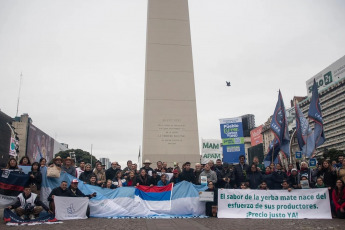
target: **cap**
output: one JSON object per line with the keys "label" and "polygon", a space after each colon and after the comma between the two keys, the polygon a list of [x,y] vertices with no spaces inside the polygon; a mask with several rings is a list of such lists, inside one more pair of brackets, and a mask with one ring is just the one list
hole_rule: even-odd
{"label": "cap", "polygon": [[298,169],[294,168],[290,171],[292,172],[293,171],[298,171],[296,170]]}
{"label": "cap", "polygon": [[177,169],[175,169],[174,171],[173,169],[173,173],[179,173]]}
{"label": "cap", "polygon": [[77,179],[73,179],[71,183],[78,183],[78,180]]}

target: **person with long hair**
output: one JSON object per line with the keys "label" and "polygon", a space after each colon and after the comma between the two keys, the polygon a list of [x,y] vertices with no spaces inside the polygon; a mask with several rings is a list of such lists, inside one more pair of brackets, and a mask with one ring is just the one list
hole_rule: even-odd
{"label": "person with long hair", "polygon": [[18,170],[19,169],[18,166],[17,160],[14,158],[10,158],[7,164],[6,169],[14,170]]}
{"label": "person with long hair", "polygon": [[137,179],[137,186],[140,185],[150,186],[152,185],[151,181],[151,177],[149,176],[144,168],[143,167],[140,171],[140,173]]}
{"label": "person with long hair", "polygon": [[41,158],[39,162],[40,167],[43,168],[41,167],[46,167],[47,162],[46,158]]}
{"label": "person with long hair", "polygon": [[345,183],[345,160],[342,161],[342,166],[339,168],[338,173],[338,179],[342,180],[343,183]]}
{"label": "person with long hair", "polygon": [[29,175],[29,184],[32,192],[36,193],[39,197],[40,196],[40,192],[42,180],[42,175],[40,171],[40,167],[38,162],[34,162],[32,165],[31,170],[28,175]]}
{"label": "person with long hair", "polygon": [[112,181],[116,188],[127,186],[126,178],[125,180],[123,177],[123,175],[121,170],[118,170],[115,177],[114,177]]}
{"label": "person with long hair", "polygon": [[136,186],[136,176],[134,171],[131,171],[128,176],[127,179],[127,186]]}
{"label": "person with long hair", "polygon": [[334,189],[332,194],[332,198],[335,210],[334,210],[337,217],[343,219],[345,218],[345,188],[344,183],[342,180],[338,179],[336,182],[336,185]]}
{"label": "person with long hair", "polygon": [[21,166],[31,166],[31,163],[28,157],[24,156],[20,159],[19,164]]}

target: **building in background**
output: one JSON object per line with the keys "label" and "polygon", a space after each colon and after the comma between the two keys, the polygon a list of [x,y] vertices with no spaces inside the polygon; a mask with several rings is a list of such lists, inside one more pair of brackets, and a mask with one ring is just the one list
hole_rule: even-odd
{"label": "building in background", "polygon": [[[1,112],[0,113],[0,130],[1,134],[0,151],[0,157],[6,161],[9,159],[9,153],[10,139],[7,135],[11,135],[11,131],[9,127],[6,123],[11,123],[15,133],[19,140],[18,143],[18,154],[17,158],[19,159],[25,156],[29,157],[31,162],[39,161],[42,157],[47,159],[47,163],[48,162],[53,159],[54,155],[60,151],[64,151],[68,149],[66,146],[61,144],[32,124],[32,120],[28,114],[24,114],[19,117],[11,118],[7,115]],[[5,123],[8,130],[5,129]],[[1,164],[3,161],[1,159]]]}
{"label": "building in background", "polygon": [[[324,125],[324,129],[326,140],[324,144],[317,148],[316,156],[321,156],[326,151],[333,148],[340,150],[345,150],[345,55],[343,57],[307,81],[306,84],[308,92],[308,98],[299,103],[302,112],[307,116],[311,97],[310,87],[315,79],[318,85],[319,98],[321,106]],[[314,123],[312,122],[310,127],[314,128]]]}
{"label": "building in background", "polygon": [[110,158],[100,158],[99,161],[103,164],[101,165],[105,165],[105,169],[107,169],[111,167],[111,163],[109,159]]}
{"label": "building in background", "polygon": [[250,131],[255,128],[255,116],[252,114],[241,115],[243,129],[243,133],[244,137],[250,137]]}
{"label": "building in background", "polygon": [[9,154],[10,150],[10,146],[12,135],[11,127],[13,119],[12,118],[1,111],[0,112],[0,168],[1,168],[5,167],[10,157]]}

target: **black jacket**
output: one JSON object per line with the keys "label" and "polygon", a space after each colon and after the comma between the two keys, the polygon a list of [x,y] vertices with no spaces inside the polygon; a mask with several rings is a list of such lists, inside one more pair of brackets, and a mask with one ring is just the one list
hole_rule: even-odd
{"label": "black jacket", "polygon": [[241,182],[246,182],[246,175],[250,170],[250,166],[246,164],[245,163],[242,167],[241,164],[238,164],[234,166],[235,181],[238,188],[240,187]]}
{"label": "black jacket", "polygon": [[286,173],[280,170],[278,171],[276,171],[272,173],[272,177],[273,189],[280,189],[282,188],[281,183],[282,185],[283,180],[287,180],[287,176]]}
{"label": "black jacket", "polygon": [[90,171],[85,171],[80,174],[79,179],[83,181],[84,182],[89,182],[90,177],[92,174],[93,173],[91,169]]}
{"label": "black jacket", "polygon": [[[41,188],[42,179],[42,175],[40,171],[34,172],[30,171],[28,175],[29,175],[29,184],[35,184],[37,188],[37,190],[40,190]],[[35,178],[32,178],[31,175],[34,175]]]}
{"label": "black jacket", "polygon": [[247,177],[249,184],[250,189],[258,189],[259,185],[262,183],[263,179],[263,177],[261,173],[257,171],[256,172],[252,172],[252,171],[247,174]]}
{"label": "black jacket", "polygon": [[48,201],[53,201],[52,197],[53,195],[56,196],[69,196],[68,193],[68,189],[64,190],[63,191],[61,187],[57,187],[53,189],[48,197]]}
{"label": "black jacket", "polygon": [[180,173],[181,180],[184,180],[189,182],[194,183],[196,178],[195,177],[194,173],[194,169],[190,168],[189,172],[188,170],[187,172],[184,168],[183,170],[181,174]]}

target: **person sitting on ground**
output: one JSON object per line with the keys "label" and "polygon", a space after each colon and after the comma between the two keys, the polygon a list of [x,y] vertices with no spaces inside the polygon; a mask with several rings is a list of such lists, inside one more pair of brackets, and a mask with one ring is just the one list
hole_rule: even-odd
{"label": "person sitting on ground", "polygon": [[282,184],[281,185],[281,189],[284,190],[288,190],[290,193],[292,190],[287,180],[283,180]]}
{"label": "person sitting on ground", "polygon": [[[73,179],[69,188],[68,189],[68,193],[69,197],[88,197],[90,199],[97,196],[96,192],[92,193],[93,194],[86,195],[82,192],[79,190],[78,185],[78,181],[77,179]],[[89,205],[87,209],[86,215],[89,219],[90,216],[90,210]]]}
{"label": "person sitting on ground", "polygon": [[259,185],[258,190],[269,190],[268,186],[267,185],[266,181],[264,181]]}
{"label": "person sitting on ground", "polygon": [[97,184],[97,176],[94,174],[92,174],[89,178],[88,184],[91,185],[96,186],[100,186],[98,182]]}
{"label": "person sitting on ground", "polygon": [[28,157],[24,156],[20,159],[19,164],[21,166],[31,166],[31,163]]}
{"label": "person sitting on ground", "polygon": [[167,179],[167,175],[166,174],[162,174],[160,178],[160,182],[159,180],[157,184],[159,186],[165,186],[169,184],[170,183]]}
{"label": "person sitting on ground", "polygon": [[140,185],[149,186],[153,186],[153,184],[151,182],[151,177],[148,175],[147,174],[146,170],[142,168],[140,171],[140,175],[138,176],[136,180],[137,184],[137,186]]}
{"label": "person sitting on ground", "polygon": [[24,191],[17,196],[17,200],[15,204],[7,207],[10,209],[15,209],[15,213],[23,220],[28,218],[32,220],[38,217],[41,211],[45,210],[50,213],[52,213],[52,212],[43,202],[39,200],[37,194],[31,192],[30,185],[29,187],[28,185],[24,187]]}
{"label": "person sitting on ground", "polygon": [[68,196],[67,183],[66,181],[62,181],[60,184],[60,186],[53,189],[48,197],[50,211],[51,209],[54,214],[55,212],[55,205],[54,200],[55,196]]}
{"label": "person sitting on ground", "polygon": [[333,188],[332,197],[333,202],[335,209],[335,211],[337,218],[345,219],[345,188],[344,183],[342,180],[338,179],[336,182],[336,185],[334,189]]}
{"label": "person sitting on ground", "polygon": [[115,189],[116,189],[116,187],[113,183],[112,180],[107,180],[106,184],[104,184],[102,188]]}
{"label": "person sitting on ground", "polygon": [[87,183],[89,181],[90,177],[93,173],[92,171],[92,167],[91,164],[87,163],[85,166],[85,168],[84,172],[81,173],[79,177],[79,179],[85,183]]}
{"label": "person sitting on ground", "polygon": [[28,175],[29,175],[29,184],[32,192],[38,194],[36,195],[40,196],[40,192],[42,180],[42,175],[40,171],[40,167],[38,162],[34,162],[32,165],[31,170]]}

